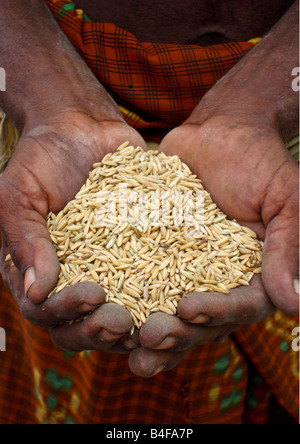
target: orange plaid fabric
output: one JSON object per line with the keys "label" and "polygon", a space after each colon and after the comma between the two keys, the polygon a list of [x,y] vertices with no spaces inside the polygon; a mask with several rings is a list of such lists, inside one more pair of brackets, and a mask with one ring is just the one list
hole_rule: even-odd
{"label": "orange plaid fabric", "polygon": [[235,42],[207,47],[202,47],[194,45],[178,45],[145,43],[138,41],[135,36],[123,29],[110,23],[92,23],[81,10],[76,9],[75,3],[69,0],[45,0],[62,29],[86,61],[91,69],[118,104],[128,124],[140,130],[153,129],[150,138],[156,128],[159,135],[162,130],[167,130],[182,123],[190,114],[206,92],[250,50],[254,47],[256,41],[242,42]]}
{"label": "orange plaid fabric", "polygon": [[[278,312],[259,324],[243,327],[223,344],[206,344],[191,352],[177,368],[149,379],[141,379],[128,370],[127,356],[99,353],[94,351],[72,354],[60,350],[52,342],[48,331],[26,322],[0,277],[0,326],[6,330],[6,352],[0,352],[0,424],[238,424],[247,423],[256,424],[272,422],[287,423],[298,422],[298,353],[292,349],[292,332],[298,322]],[[204,48],[194,46],[158,45],[138,42],[134,36],[111,24],[93,23],[71,1],[47,0],[48,5],[65,33],[84,57],[88,64],[119,104],[128,122],[140,130],[167,130],[185,119],[207,90],[249,50],[253,47],[253,43],[235,43]]]}
{"label": "orange plaid fabric", "polygon": [[277,417],[278,422],[292,423],[298,419],[298,353],[292,350],[291,343],[294,338],[291,333],[296,323],[279,312],[264,321],[252,326],[242,328],[223,344],[206,344],[193,351],[177,368],[149,379],[140,378],[132,374],[128,367],[127,356],[101,353],[92,351],[73,354],[62,351],[53,344],[47,330],[30,324],[21,315],[18,308],[0,278],[0,293],[1,301],[0,324],[6,331],[6,352],[0,352],[0,424],[240,424],[245,423],[262,424],[270,422],[270,412],[275,406],[277,412],[285,412]]}

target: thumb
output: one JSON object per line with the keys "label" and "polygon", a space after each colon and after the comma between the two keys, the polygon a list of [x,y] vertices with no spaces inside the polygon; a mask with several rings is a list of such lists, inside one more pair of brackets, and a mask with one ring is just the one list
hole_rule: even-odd
{"label": "thumb", "polygon": [[299,311],[299,237],[298,204],[297,194],[287,202],[279,213],[267,226],[266,235],[264,246],[262,268],[262,275],[264,286],[271,300],[276,307],[289,315],[296,315]]}
{"label": "thumb", "polygon": [[44,218],[38,213],[34,211],[15,204],[14,211],[9,211],[7,205],[3,205],[0,201],[1,212],[0,219],[0,223],[3,239],[8,249],[14,264],[19,270],[24,279],[24,292],[31,301],[35,303],[40,303],[44,301],[56,285],[60,271],[60,267],[57,255],[51,241]]}

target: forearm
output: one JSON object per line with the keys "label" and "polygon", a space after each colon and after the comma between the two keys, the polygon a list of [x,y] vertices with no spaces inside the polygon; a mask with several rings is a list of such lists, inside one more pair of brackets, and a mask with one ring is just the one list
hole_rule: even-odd
{"label": "forearm", "polygon": [[199,123],[219,113],[231,115],[239,115],[241,119],[257,118],[277,129],[285,140],[291,137],[298,128],[298,95],[292,88],[292,71],[298,64],[299,21],[298,23],[299,9],[298,2],[296,2],[285,15],[262,41],[210,90],[188,120],[191,123]]}
{"label": "forearm", "polygon": [[62,108],[73,110],[83,109],[96,118],[108,120],[121,119],[117,107],[55,22],[47,7],[42,0],[0,0],[0,27],[2,35],[0,42],[0,66],[6,70],[6,92],[0,92],[0,105],[13,121],[21,132],[26,124],[30,126],[32,121],[38,120],[41,116],[53,113]]}

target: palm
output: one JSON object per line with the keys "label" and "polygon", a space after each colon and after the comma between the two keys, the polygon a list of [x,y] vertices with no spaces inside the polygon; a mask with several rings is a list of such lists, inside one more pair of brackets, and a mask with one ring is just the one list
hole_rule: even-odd
{"label": "palm", "polygon": [[[136,145],[146,146],[139,134],[121,121],[98,122],[86,115],[74,113],[65,117],[53,118],[44,125],[36,128],[21,138],[16,151],[0,181],[0,225],[2,234],[1,271],[6,283],[25,317],[38,325],[53,327],[52,333],[55,340],[59,345],[73,351],[78,351],[95,348],[103,350],[114,349],[124,351],[124,347],[118,344],[132,327],[131,317],[126,310],[109,304],[104,307],[105,297],[104,291],[97,284],[89,283],[70,287],[64,291],[47,299],[57,282],[60,270],[60,266],[46,227],[45,219],[49,211],[58,212],[74,197],[87,178],[93,163],[101,161],[104,155],[117,149],[120,144],[127,140]],[[93,311],[89,319],[78,325],[56,327],[63,321],[76,319]],[[15,267],[4,259],[9,251]],[[27,289],[34,272],[35,281]],[[28,298],[24,293],[24,283]]]}

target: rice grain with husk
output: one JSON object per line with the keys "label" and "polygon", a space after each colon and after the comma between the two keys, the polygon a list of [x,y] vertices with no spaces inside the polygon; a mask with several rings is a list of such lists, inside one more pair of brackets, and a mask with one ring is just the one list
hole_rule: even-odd
{"label": "rice grain with husk", "polygon": [[170,156],[154,151],[145,152],[141,147],[134,148],[125,142],[115,153],[109,154],[99,163],[95,164],[87,181],[74,199],[57,215],[50,213],[47,219],[47,226],[61,265],[61,272],[54,292],[59,292],[71,285],[81,282],[95,282],[103,287],[106,294],[106,301],[115,303],[126,308],[131,315],[135,326],[139,329],[151,313],[160,311],[172,315],[176,314],[178,303],[187,294],[194,291],[201,292],[218,292],[228,294],[231,289],[244,285],[248,286],[254,274],[261,272],[262,244],[252,230],[228,219],[212,200],[211,196],[203,187],[201,182],[177,156]]}

